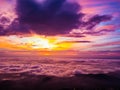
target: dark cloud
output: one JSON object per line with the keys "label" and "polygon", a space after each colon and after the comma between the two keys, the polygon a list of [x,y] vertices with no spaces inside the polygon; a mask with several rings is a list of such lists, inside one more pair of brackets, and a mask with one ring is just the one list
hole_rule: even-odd
{"label": "dark cloud", "polygon": [[[80,13],[81,8],[82,7],[78,4],[74,2],[68,2],[68,0],[44,0],[43,2],[39,3],[35,0],[16,0],[16,13],[18,17],[19,18],[14,19],[10,25],[5,28],[4,27],[8,24],[5,24],[9,22],[9,19],[6,17],[1,17],[1,14],[0,17],[0,35],[20,34],[27,34],[32,32],[30,31],[37,33],[37,34],[48,35],[69,34],[69,32],[73,30],[74,29],[83,30],[83,28],[88,31],[86,32],[85,30],[85,32],[75,35],[77,34],[69,35],[72,37],[83,37],[85,33],[86,34],[90,34],[92,35],[100,32],[96,32],[93,30],[92,29],[99,24],[106,21],[111,20],[112,17],[108,15],[95,15],[92,17],[91,17],[85,22],[83,19],[85,15],[81,11]],[[100,31],[103,32],[103,31],[104,30]]]}
{"label": "dark cloud", "polygon": [[10,21],[6,16],[5,18],[4,16],[0,18],[0,24],[4,24],[3,25],[10,22]]}
{"label": "dark cloud", "polygon": [[81,41],[75,40],[77,41],[65,41],[59,42],[56,44],[68,43],[91,43],[91,41]]}
{"label": "dark cloud", "polygon": [[19,33],[25,34],[30,33],[30,30],[28,29],[30,29],[28,25],[24,24],[24,25],[20,23],[18,19],[15,19],[9,27],[9,31],[11,31],[11,34],[21,34]]}
{"label": "dark cloud", "polygon": [[3,35],[5,35],[5,32],[2,26],[0,24],[0,36]]}
{"label": "dark cloud", "polygon": [[94,15],[94,16],[90,18],[87,22],[83,22],[81,26],[86,28],[87,30],[91,30],[92,29],[97,25],[102,22],[108,21],[112,19],[112,16],[108,15]]}
{"label": "dark cloud", "polygon": [[112,16],[108,15],[94,15],[94,16],[89,18],[85,23],[84,19],[80,25],[80,27],[79,27],[82,32],[76,32],[78,31],[74,32],[75,35],[79,35],[77,34],[85,36],[83,35],[87,34],[92,35],[98,35],[96,36],[101,35],[106,34],[106,33],[115,31],[115,29],[111,29],[110,27],[110,29],[106,29],[96,30],[96,26],[103,22],[110,21],[112,18]]}
{"label": "dark cloud", "polygon": [[1,13],[0,16],[0,35],[6,35],[8,31],[4,28],[8,27],[9,22],[10,24],[10,19],[4,16],[3,17]]}
{"label": "dark cloud", "polygon": [[33,30],[36,33],[40,34],[49,35],[62,34],[67,33],[71,30],[77,28],[79,28],[80,22],[82,20],[80,20],[83,16],[84,14],[78,12],[80,9],[80,5],[76,3],[70,3],[65,0],[47,0],[41,3],[41,4],[36,2],[35,0],[17,0],[17,4],[16,11],[18,15],[18,18],[20,25],[24,26],[28,26],[29,30]]}
{"label": "dark cloud", "polygon": [[79,33],[77,34],[78,33],[74,34],[68,34],[63,36],[68,37],[73,37],[80,38],[85,37],[85,36]]}

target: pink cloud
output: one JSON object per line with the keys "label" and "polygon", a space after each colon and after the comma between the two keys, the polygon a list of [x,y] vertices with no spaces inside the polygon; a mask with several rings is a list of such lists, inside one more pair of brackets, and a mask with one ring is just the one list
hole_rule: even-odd
{"label": "pink cloud", "polygon": [[106,25],[104,26],[96,27],[95,32],[99,32],[100,33],[101,32],[105,34],[105,33],[112,32],[116,30],[118,26],[114,25]]}
{"label": "pink cloud", "polygon": [[120,0],[108,0],[110,1],[106,0],[75,0],[78,2],[82,5],[86,6],[90,5],[103,4],[107,4],[113,2],[120,2]]}
{"label": "pink cloud", "polygon": [[120,45],[120,41],[112,41],[114,42],[110,42],[98,44],[92,45],[94,47],[98,47],[107,46],[116,45]]}
{"label": "pink cloud", "polygon": [[91,14],[100,13],[104,11],[102,10],[108,9],[112,9],[112,7],[110,7],[109,3],[116,2],[118,2],[119,4],[120,0],[108,0],[110,1],[106,0],[98,0],[100,1],[96,0],[76,0],[82,7],[82,12]]}
{"label": "pink cloud", "polygon": [[108,9],[110,7],[106,6],[98,6],[94,7],[84,7],[82,10],[83,13],[94,14],[95,14],[99,13],[103,11],[103,9]]}

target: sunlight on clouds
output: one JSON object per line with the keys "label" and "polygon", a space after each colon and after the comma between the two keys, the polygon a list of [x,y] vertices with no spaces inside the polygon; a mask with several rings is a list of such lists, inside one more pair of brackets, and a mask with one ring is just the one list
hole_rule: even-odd
{"label": "sunlight on clouds", "polygon": [[0,37],[1,39],[5,39],[4,40],[0,40],[0,41],[2,44],[1,43],[0,48],[4,48],[11,49],[11,48],[15,49],[19,50],[18,49],[22,50],[26,49],[27,50],[65,50],[70,49],[70,48],[72,45],[72,43],[63,42],[58,40],[57,41],[57,37],[49,37],[41,36],[37,35],[27,36],[22,37],[14,35],[10,35],[12,36],[2,37]]}

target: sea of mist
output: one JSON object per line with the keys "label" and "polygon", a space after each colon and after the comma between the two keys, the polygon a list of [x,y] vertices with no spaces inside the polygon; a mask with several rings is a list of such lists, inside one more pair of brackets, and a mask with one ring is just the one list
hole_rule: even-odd
{"label": "sea of mist", "polygon": [[24,73],[26,73],[32,75],[45,75],[61,77],[70,77],[75,75],[76,74],[104,74],[112,72],[119,71],[120,69],[120,60],[118,59],[86,59],[78,58],[72,57],[74,58],[68,57],[59,57],[41,56],[0,56],[0,74],[10,74],[17,75],[16,78],[14,76],[14,78],[7,76],[9,77],[5,77],[2,79],[7,79],[7,80],[11,79],[16,79],[25,78],[23,77],[19,77],[19,74]]}

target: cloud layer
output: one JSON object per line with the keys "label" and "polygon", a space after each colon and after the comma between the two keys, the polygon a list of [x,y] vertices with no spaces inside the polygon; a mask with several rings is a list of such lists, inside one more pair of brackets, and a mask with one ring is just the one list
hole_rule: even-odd
{"label": "cloud layer", "polygon": [[110,59],[112,60],[98,59],[84,59],[74,58],[71,59],[71,57],[69,58],[58,58],[54,59],[48,58],[44,58],[42,59],[41,57],[31,56],[31,53],[28,59],[28,56],[18,57],[18,55],[13,57],[2,57],[1,55],[1,61],[2,61],[0,65],[0,72],[5,74],[6,73],[25,73],[37,75],[50,75],[62,77],[67,76],[72,76],[78,72],[80,72],[84,74],[88,74],[101,73],[107,73],[120,70],[120,61],[118,60]]}

